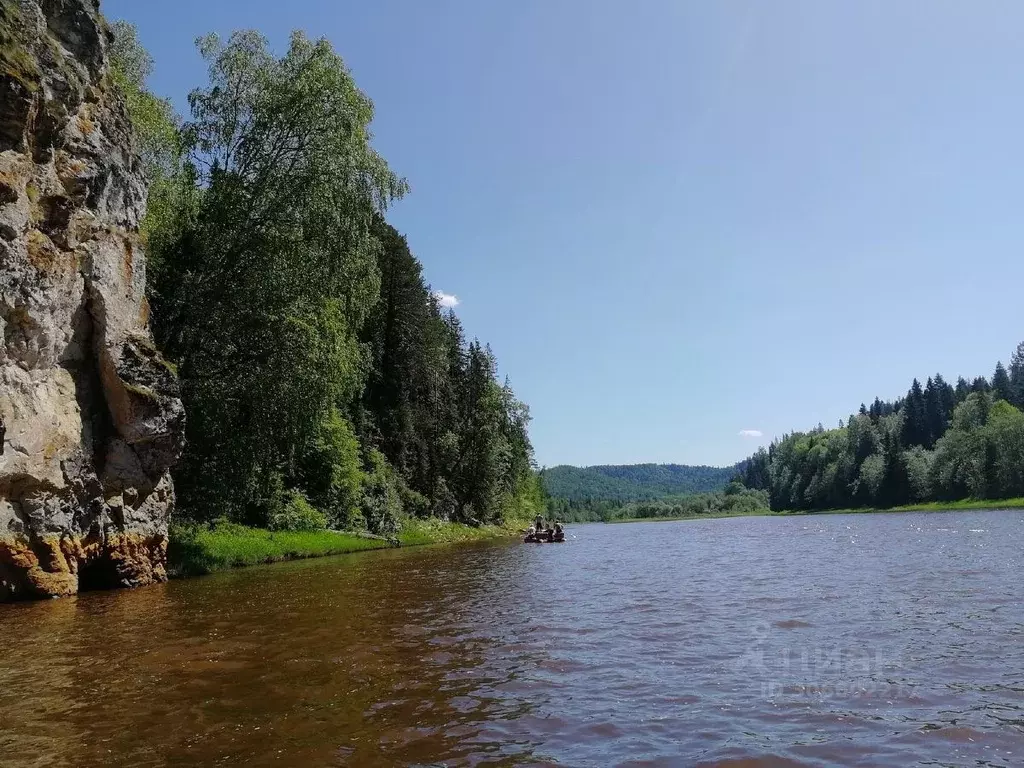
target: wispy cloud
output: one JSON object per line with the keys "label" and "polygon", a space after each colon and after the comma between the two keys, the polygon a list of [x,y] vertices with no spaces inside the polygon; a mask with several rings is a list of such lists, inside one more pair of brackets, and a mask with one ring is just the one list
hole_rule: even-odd
{"label": "wispy cloud", "polygon": [[763,437],[763,431],[756,429],[743,429],[738,432],[739,436],[746,438],[759,438]]}
{"label": "wispy cloud", "polygon": [[457,296],[453,294],[449,294],[439,290],[433,293],[434,296],[441,308],[451,309],[461,304]]}

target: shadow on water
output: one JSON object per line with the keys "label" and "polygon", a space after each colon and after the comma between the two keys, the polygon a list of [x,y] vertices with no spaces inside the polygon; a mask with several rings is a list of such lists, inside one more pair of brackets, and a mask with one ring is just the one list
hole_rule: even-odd
{"label": "shadow on water", "polygon": [[559,548],[500,544],[384,551],[250,569],[129,592],[89,593],[74,599],[0,607],[0,629],[7,641],[0,671],[0,763],[34,766],[239,764],[258,765],[733,765],[738,766],[971,764],[1015,765],[1024,755],[1024,610],[1017,595],[1024,537],[1020,512],[966,512],[814,518],[756,518],[573,528],[574,539]]}

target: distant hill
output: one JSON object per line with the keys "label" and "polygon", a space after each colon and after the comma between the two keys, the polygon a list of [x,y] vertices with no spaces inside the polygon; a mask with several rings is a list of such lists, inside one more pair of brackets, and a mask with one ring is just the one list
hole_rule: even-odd
{"label": "distant hill", "polygon": [[622,502],[651,500],[668,496],[677,496],[722,490],[736,474],[737,467],[717,467],[668,464],[637,464],[633,465],[605,465],[585,467],[562,465],[543,470],[541,476],[545,490],[551,497],[576,501],[603,500]]}

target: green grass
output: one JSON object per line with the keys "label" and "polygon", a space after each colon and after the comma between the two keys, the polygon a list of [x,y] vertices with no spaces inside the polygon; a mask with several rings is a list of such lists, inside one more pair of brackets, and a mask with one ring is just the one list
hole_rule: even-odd
{"label": "green grass", "polygon": [[413,546],[438,543],[457,543],[484,540],[516,535],[530,524],[525,520],[508,519],[501,525],[488,525],[474,527],[462,524],[442,521],[435,518],[406,520],[398,537],[401,546]]}
{"label": "green grass", "polygon": [[791,510],[777,511],[761,510],[746,512],[707,513],[682,516],[641,518],[625,518],[608,520],[609,523],[662,522],[730,517],[819,515],[838,514],[865,514],[911,512],[950,511],[986,509],[1024,509],[1024,497],[998,500],[982,500],[968,499],[953,501],[945,501],[927,502],[888,508],[859,508],[812,510]]}
{"label": "green grass", "polygon": [[277,532],[229,523],[219,523],[211,526],[195,525],[172,525],[168,552],[169,572],[172,577],[194,576],[240,567],[291,560],[342,554],[400,546],[404,547],[443,543],[456,543],[512,536],[527,525],[524,521],[510,520],[501,526],[491,525],[477,527],[431,519],[405,521],[397,541],[356,534],[331,531],[299,532]]}
{"label": "green grass", "polygon": [[368,538],[352,534],[329,531],[303,532],[275,532],[232,524],[221,524],[214,527],[200,526],[172,526],[168,554],[171,576],[193,576],[238,567],[296,559],[348,553],[395,546],[387,540]]}
{"label": "green grass", "polygon": [[781,514],[765,509],[757,510],[733,512],[699,513],[678,516],[656,517],[622,518],[609,519],[603,522],[612,523],[655,522],[666,522],[692,520],[758,516],[769,516]]}
{"label": "green grass", "polygon": [[952,501],[943,501],[927,502],[888,508],[860,508],[786,512],[781,514],[840,514],[873,513],[917,512],[971,510],[984,509],[1017,509],[1024,508],[1024,497],[996,500],[985,500],[967,499]]}

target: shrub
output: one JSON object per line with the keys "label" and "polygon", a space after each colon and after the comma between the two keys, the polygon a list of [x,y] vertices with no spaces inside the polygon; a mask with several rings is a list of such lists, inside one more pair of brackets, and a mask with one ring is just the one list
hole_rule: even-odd
{"label": "shrub", "polygon": [[321,424],[315,436],[305,448],[300,465],[299,484],[305,489],[316,506],[327,513],[331,527],[339,529],[355,529],[363,526],[363,520],[358,508],[361,498],[363,475],[360,465],[359,444],[351,425],[336,409],[332,409]]}
{"label": "shrub", "polygon": [[394,470],[387,461],[383,454],[372,448],[367,457],[367,468],[363,485],[363,498],[362,509],[369,531],[379,535],[395,535],[399,529],[399,519],[402,512],[402,506]]}
{"label": "shrub", "polygon": [[325,515],[310,504],[304,495],[297,491],[289,491],[282,509],[271,516],[270,521],[270,529],[277,531],[302,531],[309,532],[327,529],[327,519]]}

